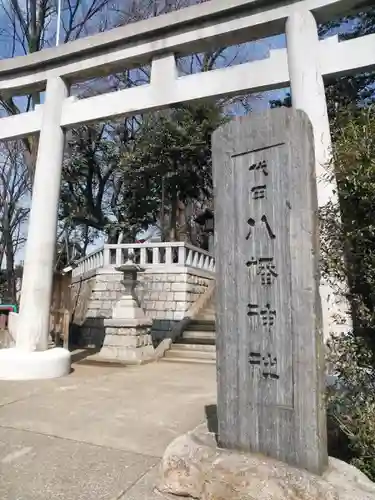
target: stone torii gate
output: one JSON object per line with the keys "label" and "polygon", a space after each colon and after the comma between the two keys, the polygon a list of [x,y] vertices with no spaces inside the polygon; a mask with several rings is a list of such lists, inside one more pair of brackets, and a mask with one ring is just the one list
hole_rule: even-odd
{"label": "stone torii gate", "polygon": [[[205,3],[115,29],[40,52],[0,62],[0,92],[4,95],[23,95],[42,90],[46,91],[44,104],[29,112],[0,119],[0,140],[8,140],[39,133],[39,143],[25,257],[20,312],[17,322],[16,348],[0,350],[0,378],[17,379],[57,377],[68,373],[70,368],[69,352],[59,348],[47,350],[53,263],[55,248],[58,205],[65,130],[80,124],[160,109],[179,103],[242,93],[265,91],[291,85],[293,106],[306,112],[313,124],[316,160],[316,173],[319,178],[330,154],[331,142],[323,79],[375,68],[375,34],[340,43],[336,36],[319,42],[316,23],[326,21],[349,10],[363,7],[363,0],[302,0],[298,1],[230,0],[212,0]],[[174,57],[211,48],[228,46],[286,32],[287,49],[272,50],[266,59],[179,78]],[[151,79],[150,84],[78,100],[69,97],[69,88],[74,82],[151,63]],[[332,186],[318,184],[319,205],[325,204],[332,195]],[[329,326],[328,291],[322,286],[325,329]]]}

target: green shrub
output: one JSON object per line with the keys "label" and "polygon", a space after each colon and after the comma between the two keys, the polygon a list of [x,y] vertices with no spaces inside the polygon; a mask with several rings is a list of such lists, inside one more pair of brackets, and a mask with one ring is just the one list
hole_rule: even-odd
{"label": "green shrub", "polygon": [[[348,334],[331,339],[328,360],[338,375],[341,387],[335,390],[329,390],[327,403],[330,453],[353,464],[375,481],[375,270],[375,106],[364,109],[356,109],[338,117],[333,124],[333,162],[337,183],[340,204],[330,203],[321,210],[322,274],[335,285],[337,291],[344,294],[352,305],[353,331]],[[326,175],[333,176],[332,170]]]}
{"label": "green shrub", "polygon": [[335,389],[328,389],[327,405],[329,448],[329,454],[348,462],[357,467],[375,482],[375,372],[373,367],[371,354],[360,340],[351,333],[331,340],[329,345],[330,349],[329,360],[335,368],[341,385]]}
{"label": "green shrub", "polygon": [[[336,119],[333,128],[334,134],[333,161],[338,189],[340,205],[331,203],[321,210],[322,270],[324,276],[337,284],[348,283],[348,288],[342,287],[341,292],[345,293],[352,306],[354,335],[363,340],[370,351],[375,354],[375,182],[375,105],[368,108],[341,115]],[[327,175],[333,175],[332,171]]]}

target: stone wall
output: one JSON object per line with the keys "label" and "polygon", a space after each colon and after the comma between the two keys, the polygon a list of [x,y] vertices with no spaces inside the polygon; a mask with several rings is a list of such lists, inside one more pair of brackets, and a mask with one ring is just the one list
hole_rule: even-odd
{"label": "stone wall", "polygon": [[[163,265],[163,268],[147,270],[138,274],[138,284],[136,288],[136,297],[147,316],[153,319],[152,336],[155,346],[167,336],[173,326],[184,317],[187,310],[207,288],[208,284],[214,279],[214,274],[194,268],[171,266],[167,268]],[[73,304],[72,323],[70,337],[72,344],[89,347],[101,347],[104,340],[104,319],[111,318],[112,308],[123,292],[123,285],[121,284],[122,274],[112,269],[100,269],[95,273],[87,274],[80,280],[75,279],[72,284],[72,300]]]}

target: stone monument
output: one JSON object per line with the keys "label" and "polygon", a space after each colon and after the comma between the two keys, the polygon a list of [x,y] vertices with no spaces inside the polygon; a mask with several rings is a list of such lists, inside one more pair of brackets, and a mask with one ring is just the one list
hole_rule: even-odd
{"label": "stone monument", "polygon": [[215,216],[217,292],[217,319],[218,431],[219,443],[221,447],[260,453],[321,475],[327,464],[326,425],[324,405],[324,363],[318,265],[317,202],[312,128],[306,114],[292,109],[278,109],[237,119],[217,130],[213,136],[213,169],[215,193]]}
{"label": "stone monument", "polygon": [[137,282],[137,272],[141,270],[141,267],[134,263],[134,255],[130,254],[126,263],[115,269],[125,274],[122,283],[125,289],[125,293],[118,301],[115,305],[112,312],[112,319],[104,320],[105,332],[105,337],[103,345],[99,357],[131,364],[136,364],[148,361],[154,359],[155,353],[150,332],[152,324],[152,319],[148,318],[138,303],[135,294],[135,289]]}

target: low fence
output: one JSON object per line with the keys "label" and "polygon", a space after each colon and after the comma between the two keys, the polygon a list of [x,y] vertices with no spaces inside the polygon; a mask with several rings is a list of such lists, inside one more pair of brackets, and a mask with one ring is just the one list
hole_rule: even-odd
{"label": "low fence", "polygon": [[[70,311],[66,309],[55,310],[50,311],[50,332],[53,342],[57,346],[64,345],[66,348],[68,345],[70,318]],[[3,348],[12,347],[16,340],[14,330],[11,334],[8,328],[8,322],[9,316],[6,314],[0,313],[0,349]],[[16,329],[16,324],[14,324],[12,328]],[[18,317],[14,316],[13,321]]]}
{"label": "low fence", "polygon": [[50,330],[53,341],[57,346],[63,344],[67,346],[68,342],[70,318],[71,314],[71,277],[69,274],[63,275],[64,274],[55,273],[53,283],[53,289],[51,305],[50,320]]}
{"label": "low fence", "polygon": [[116,267],[125,263],[128,259],[130,255],[134,255],[135,262],[143,267],[147,268],[165,266],[180,266],[191,267],[213,272],[215,271],[215,261],[212,254],[204,250],[187,243],[181,242],[166,242],[162,243],[117,244],[105,244],[104,247],[93,252],[78,261],[72,272],[72,277],[74,278],[103,267]]}
{"label": "low fence", "polygon": [[10,347],[12,342],[11,341],[8,330],[8,314],[4,312],[0,312],[0,349],[3,348]]}
{"label": "low fence", "polygon": [[60,310],[52,310],[50,314],[50,330],[53,340],[54,344],[57,346],[63,345],[67,348],[69,341],[70,312],[68,309],[62,309]]}
{"label": "low fence", "polygon": [[5,330],[7,326],[7,315],[5,314],[0,314],[0,330]]}

